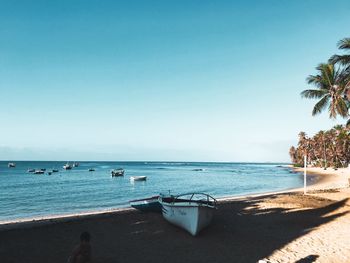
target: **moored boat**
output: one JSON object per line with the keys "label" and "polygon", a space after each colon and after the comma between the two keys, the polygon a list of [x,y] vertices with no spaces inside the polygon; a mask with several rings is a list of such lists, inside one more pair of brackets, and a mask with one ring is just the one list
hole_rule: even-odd
{"label": "moored boat", "polygon": [[202,229],[206,227],[211,223],[214,213],[214,212],[217,207],[217,203],[216,199],[207,194],[201,193],[192,193],[188,194],[184,194],[176,196],[159,196],[159,202],[162,206],[162,213],[164,218],[171,223],[180,227],[184,229],[194,236],[198,234]]}
{"label": "moored boat", "polygon": [[78,162],[74,162],[72,166],[74,167],[78,167],[79,165],[79,163]]}
{"label": "moored boat", "polygon": [[68,170],[72,169],[72,167],[69,163],[67,163],[62,167],[66,170]]}
{"label": "moored boat", "polygon": [[132,181],[144,181],[148,178],[145,176],[131,176],[130,179]]}
{"label": "moored boat", "polygon": [[57,169],[52,169],[52,171],[53,173],[58,172],[60,171]]}
{"label": "moored boat", "polygon": [[111,171],[111,176],[113,177],[124,176],[124,169],[120,168],[116,169],[115,169]]}
{"label": "moored boat", "polygon": [[42,170],[36,170],[35,169],[34,174],[44,174],[44,171]]}
{"label": "moored boat", "polygon": [[87,171],[92,172],[96,170],[93,168],[91,168]]}
{"label": "moored boat", "polygon": [[12,168],[16,167],[16,163],[11,162],[9,163],[8,164],[8,168]]}
{"label": "moored boat", "polygon": [[30,173],[34,173],[35,171],[35,169],[28,169],[27,172]]}
{"label": "moored boat", "polygon": [[159,196],[153,196],[153,197],[141,199],[133,200],[129,201],[130,205],[130,206],[143,212],[161,212],[161,209],[162,207],[158,200]]}

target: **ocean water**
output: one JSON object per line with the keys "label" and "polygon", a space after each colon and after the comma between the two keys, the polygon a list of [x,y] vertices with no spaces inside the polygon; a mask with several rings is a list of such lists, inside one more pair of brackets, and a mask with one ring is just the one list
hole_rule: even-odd
{"label": "ocean water", "polygon": [[[62,167],[66,162],[32,162],[26,161],[16,162],[16,168],[7,168],[8,162],[1,161],[0,166],[0,221],[35,218],[53,215],[60,215],[93,211],[107,210],[112,208],[128,206],[129,200],[170,192],[176,194],[190,192],[205,192],[217,198],[221,197],[273,191],[301,187],[303,183],[302,175],[295,173],[280,164],[242,163],[202,163],[180,162],[80,162],[80,166],[66,171]],[[30,168],[60,169],[58,173],[38,175],[26,172]],[[124,177],[111,177],[110,170],[119,167],[126,169]],[[147,176],[147,181],[141,182],[130,182],[130,176]],[[94,168],[95,172],[89,172],[88,168]]]}

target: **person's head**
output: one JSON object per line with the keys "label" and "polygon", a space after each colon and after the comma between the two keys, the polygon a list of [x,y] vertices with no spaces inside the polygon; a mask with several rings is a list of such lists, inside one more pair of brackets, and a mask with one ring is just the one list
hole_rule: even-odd
{"label": "person's head", "polygon": [[83,234],[82,232],[80,236],[80,240],[83,244],[83,242],[85,243],[89,243],[90,241],[90,234],[87,232],[83,232]]}

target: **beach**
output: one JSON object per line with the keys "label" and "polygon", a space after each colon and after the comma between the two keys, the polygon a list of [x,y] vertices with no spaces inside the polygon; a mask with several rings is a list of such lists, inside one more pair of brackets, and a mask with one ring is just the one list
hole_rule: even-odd
{"label": "beach", "polygon": [[0,261],[4,263],[37,262],[65,262],[74,246],[78,243],[80,232],[89,231],[92,237],[93,262],[239,262],[257,262],[261,260],[268,262],[350,262],[350,256],[349,201],[350,192],[347,182],[349,175],[348,169],[329,169],[323,172],[318,168],[308,168],[308,173],[317,174],[317,182],[310,187],[307,195],[303,195],[301,188],[282,192],[221,199],[212,224],[197,236],[193,237],[183,230],[168,223],[160,214],[142,213],[133,209],[124,209],[102,213],[26,222],[20,223],[4,224],[0,226]]}
{"label": "beach", "polygon": [[[349,0],[329,1],[258,1],[48,1],[6,1],[1,1],[0,18],[2,41],[0,45],[1,98],[0,111],[0,263],[291,263],[350,263],[350,71]],[[326,169],[313,166],[331,167]]]}

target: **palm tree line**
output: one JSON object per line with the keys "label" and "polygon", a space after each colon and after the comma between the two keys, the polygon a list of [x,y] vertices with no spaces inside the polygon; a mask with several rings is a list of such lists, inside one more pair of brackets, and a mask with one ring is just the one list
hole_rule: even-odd
{"label": "palm tree line", "polygon": [[346,126],[338,125],[331,129],[326,131],[320,131],[312,137],[308,137],[304,132],[299,132],[299,139],[297,147],[292,146],[289,151],[292,162],[297,165],[302,165],[304,156],[307,156],[307,162],[315,166],[328,167],[348,167],[350,160],[350,116],[349,112],[350,106],[350,38],[344,38],[338,42],[338,48],[346,53],[340,55],[336,54],[331,57],[327,63],[321,63],[316,67],[317,75],[311,75],[306,79],[307,83],[314,86],[314,89],[308,89],[301,92],[301,97],[309,99],[318,99],[317,103],[313,106],[312,114],[314,117],[327,109],[330,118],[334,119],[338,117],[347,119]]}
{"label": "palm tree line", "polygon": [[312,137],[308,137],[305,132],[299,132],[299,139],[297,147],[292,146],[289,151],[292,162],[297,166],[302,166],[304,162],[304,156],[307,156],[307,162],[312,165],[325,168],[330,167],[338,168],[341,167],[347,167],[350,162],[350,129],[343,125],[338,125],[327,131],[320,131]]}

